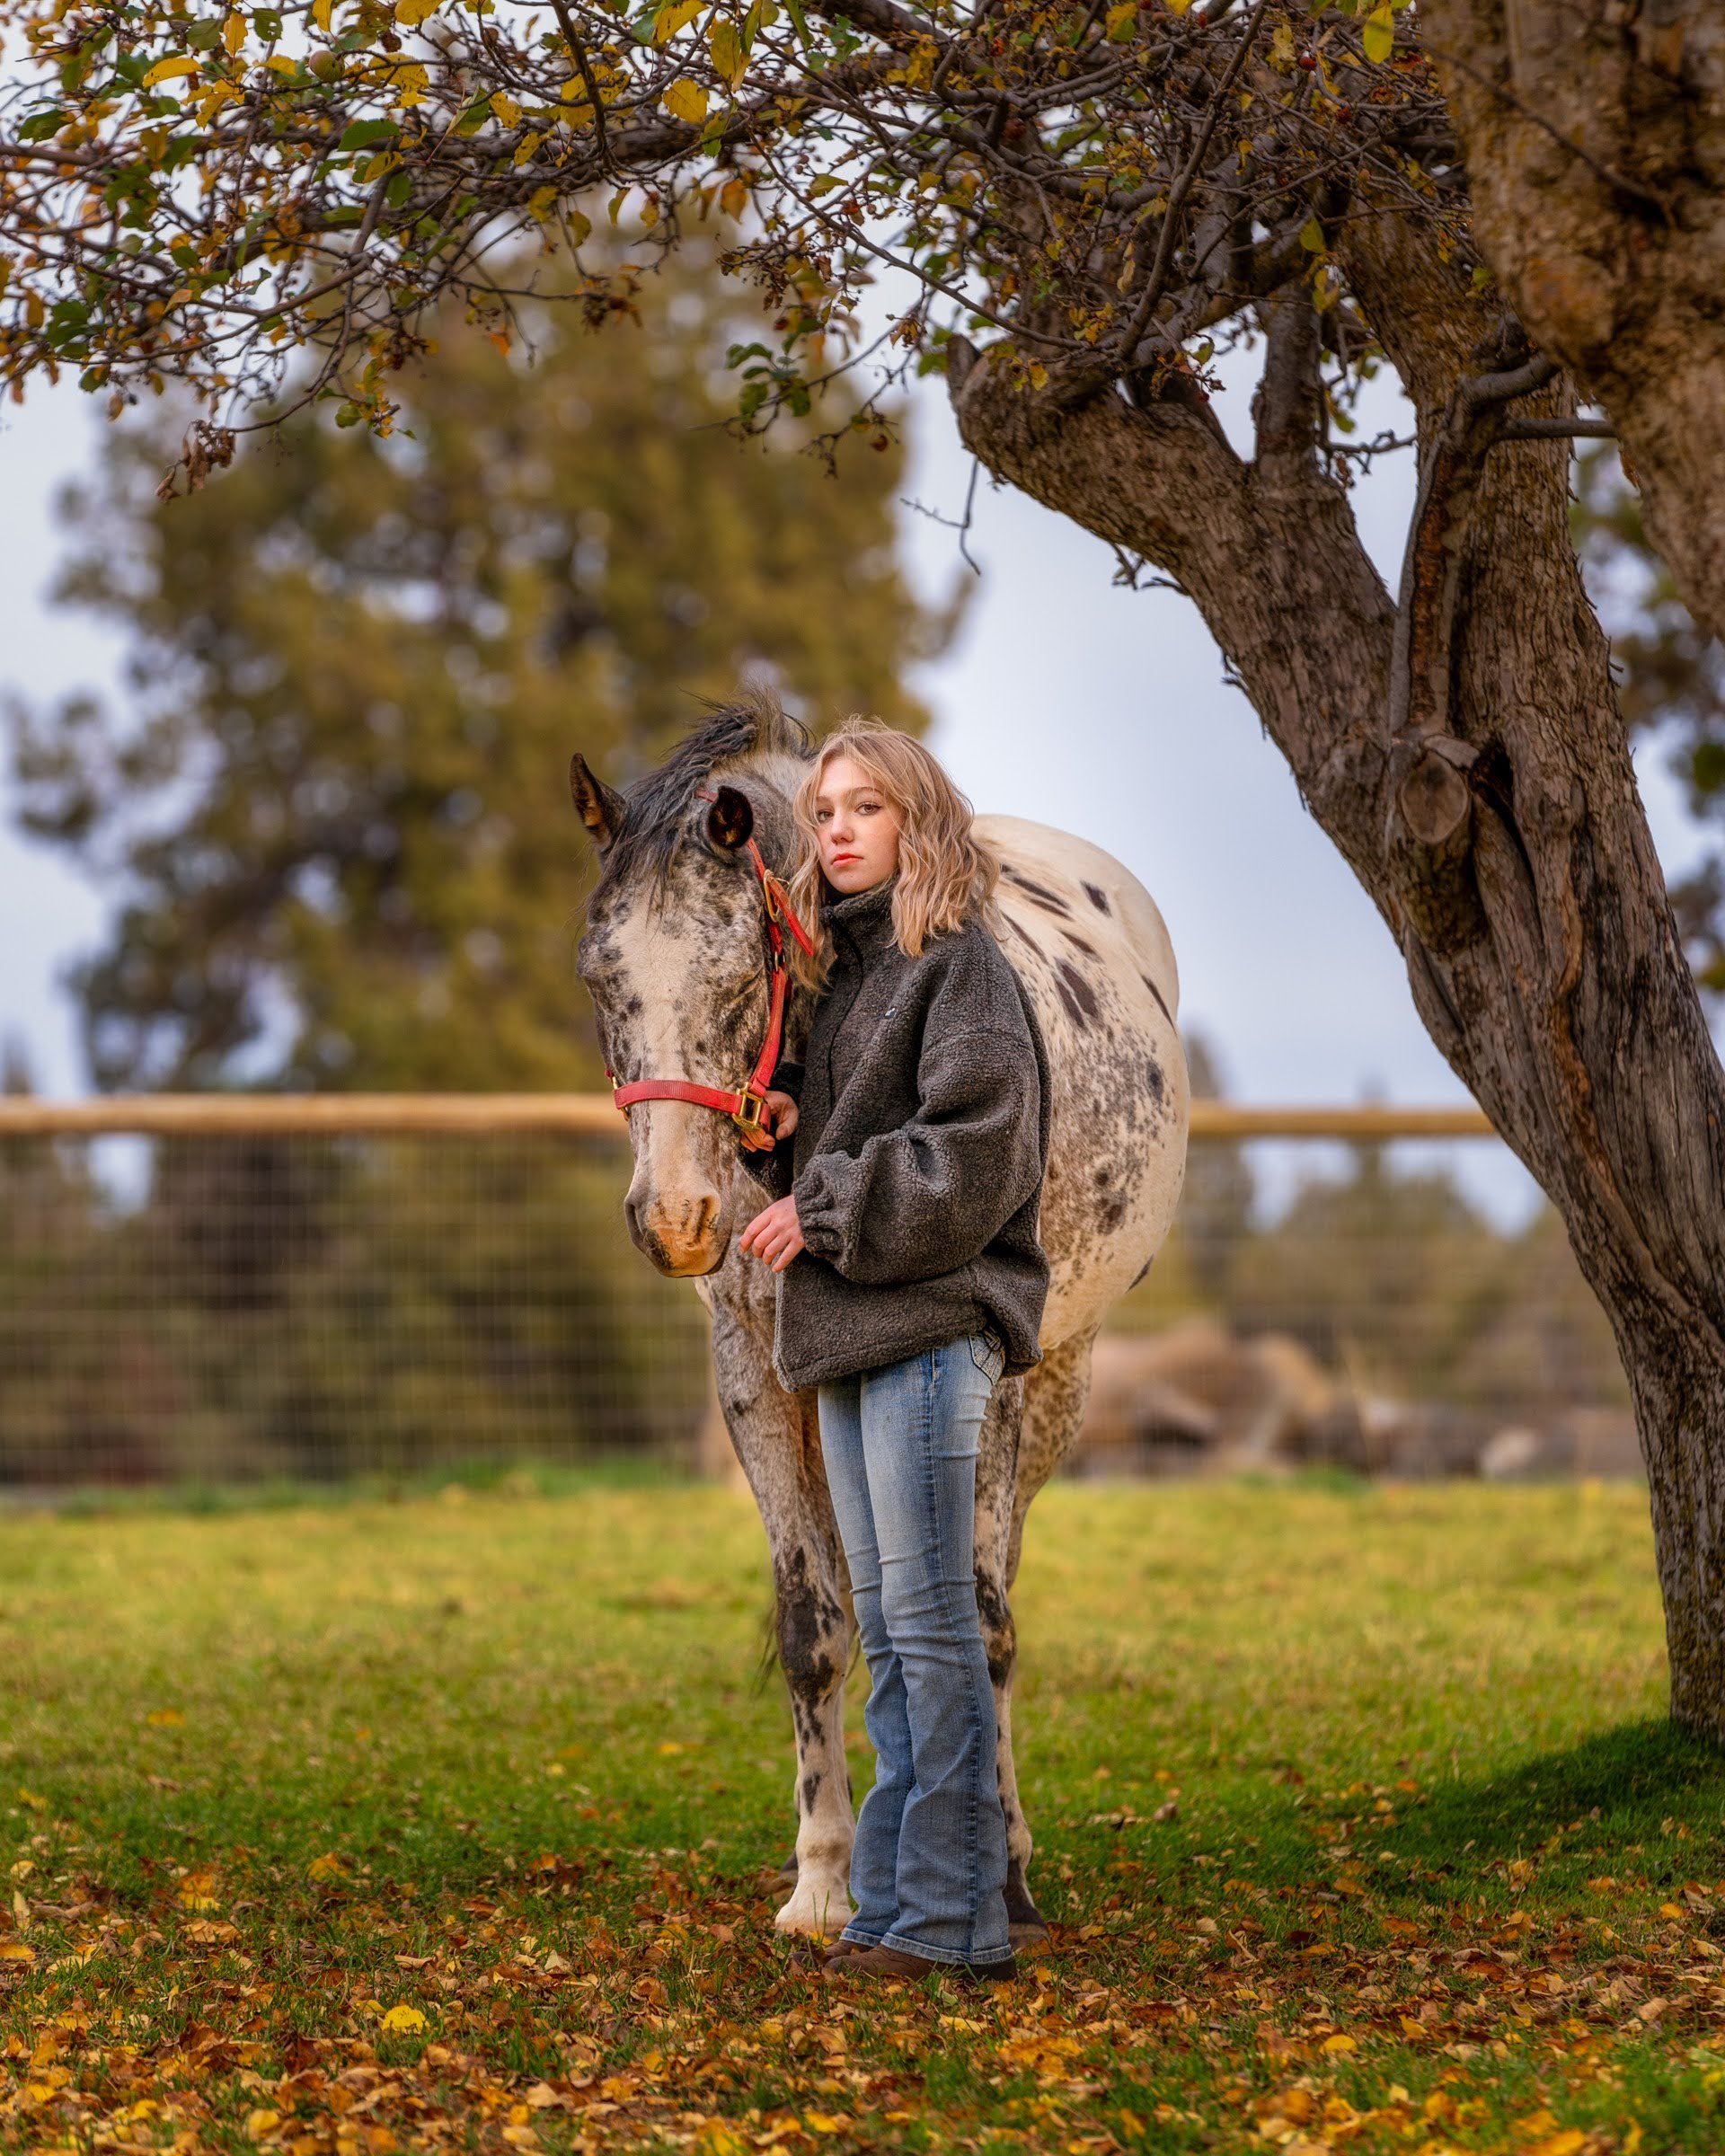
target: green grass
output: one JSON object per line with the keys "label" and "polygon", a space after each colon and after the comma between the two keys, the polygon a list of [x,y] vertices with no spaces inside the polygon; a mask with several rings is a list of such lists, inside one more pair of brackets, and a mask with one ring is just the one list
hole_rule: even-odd
{"label": "green grass", "polygon": [[759,1676],[769,1594],[763,1537],[747,1500],[716,1489],[612,1481],[543,1493],[527,1480],[390,1502],[0,1519],[0,1860],[12,1870],[0,1913],[0,2148],[285,2149],[296,2156],[383,2156],[398,2149],[1049,2149],[1697,2152],[1725,2145],[1725,1778],[1716,1755],[1670,1733],[1645,1499],[1632,1489],[1056,1486],[1038,1502],[1020,1588],[1020,1763],[1054,1949],[999,1993],[835,1988],[789,1965],[763,1872],[790,1844],[788,1719],[776,1675]]}

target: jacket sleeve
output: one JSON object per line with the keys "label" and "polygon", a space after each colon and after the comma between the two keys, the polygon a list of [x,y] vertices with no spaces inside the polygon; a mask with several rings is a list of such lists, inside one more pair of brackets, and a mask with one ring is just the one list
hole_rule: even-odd
{"label": "jacket sleeve", "polygon": [[952,1030],[929,1024],[916,1068],[920,1105],[905,1126],[870,1137],[854,1157],[837,1151],[816,1154],[792,1186],[805,1247],[848,1279],[865,1284],[915,1282],[952,1272],[978,1256],[1037,1188],[1042,1175],[1039,1074],[1030,1032],[998,1025]]}

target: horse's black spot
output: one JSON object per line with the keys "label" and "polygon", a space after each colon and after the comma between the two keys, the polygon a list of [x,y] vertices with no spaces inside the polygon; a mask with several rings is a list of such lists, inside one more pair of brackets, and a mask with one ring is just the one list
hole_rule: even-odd
{"label": "horse's black spot", "polygon": [[1004,871],[1032,901],[1053,912],[1070,917],[1071,909],[1064,898],[1009,864],[1004,864]]}
{"label": "horse's black spot", "polygon": [[1159,1107],[1163,1104],[1165,1090],[1164,1078],[1159,1064],[1153,1056],[1147,1059],[1146,1066],[1146,1087],[1153,1100]]}
{"label": "horse's black spot", "polygon": [[828,1649],[841,1620],[838,1607],[811,1576],[807,1551],[798,1548],[779,1570],[776,1584],[776,1645],[799,1723],[806,1708],[813,1724],[816,1706],[827,1696],[836,1674],[836,1661]]}
{"label": "horse's black spot", "polygon": [[1083,885],[1083,888],[1095,907],[1104,915],[1108,915],[1110,910],[1107,897],[1103,891],[1093,884],[1085,881]]}
{"label": "horse's black spot", "polygon": [[[1064,978],[1057,976],[1055,985],[1062,1003],[1068,1016],[1075,1024],[1082,1027],[1086,1022],[1076,999]],[[1060,969],[1063,976],[1066,969]]]}
{"label": "horse's black spot", "polygon": [[1094,947],[1073,930],[1068,928],[1061,931],[1063,935],[1074,947],[1088,955],[1096,956]]}
{"label": "horse's black spot", "polygon": [[1011,1677],[1015,1653],[1015,1630],[1009,1604],[998,1583],[979,1568],[975,1576],[979,1623],[987,1656],[991,1682],[996,1686],[1003,1686]]}
{"label": "horse's black spot", "polygon": [[1040,959],[1044,955],[1039,947],[1018,922],[1008,915],[1003,915],[1009,929]]}
{"label": "horse's black spot", "polygon": [[1146,1277],[1154,1263],[1154,1253],[1129,1285],[1129,1288],[1136,1288]]}
{"label": "horse's black spot", "polygon": [[1058,962],[1058,972],[1061,979],[1082,1011],[1075,1010],[1074,1014],[1081,1023],[1096,1016],[1100,1007],[1094,990],[1084,977],[1069,961],[1063,959]]}
{"label": "horse's black spot", "polygon": [[801,1786],[802,1809],[806,1812],[812,1812],[821,1785],[822,1776],[818,1772],[812,1772],[803,1777]]}
{"label": "horse's black spot", "polygon": [[1101,1224],[1104,1229],[1110,1232],[1119,1226],[1127,1213],[1127,1199],[1123,1191],[1116,1190],[1110,1194],[1101,1213]]}
{"label": "horse's black spot", "polygon": [[1141,980],[1172,1026],[1175,1022],[1166,1003],[1155,984],[1147,975],[1141,975]]}

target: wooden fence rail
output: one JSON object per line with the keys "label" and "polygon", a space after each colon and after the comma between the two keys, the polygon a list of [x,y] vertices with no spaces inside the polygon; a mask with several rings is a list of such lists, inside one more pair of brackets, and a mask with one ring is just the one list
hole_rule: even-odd
{"label": "wooden fence rail", "polygon": [[[500,1094],[162,1095],[109,1096],[74,1101],[52,1101],[28,1097],[0,1098],[0,1139],[49,1136],[167,1135],[203,1136],[493,1135],[546,1134],[624,1138],[625,1122],[606,1094]],[[1294,1139],[1388,1140],[1488,1137],[1495,1135],[1484,1113],[1475,1107],[1317,1106],[1246,1105],[1201,1099],[1191,1105],[1191,1135],[1196,1140]]]}

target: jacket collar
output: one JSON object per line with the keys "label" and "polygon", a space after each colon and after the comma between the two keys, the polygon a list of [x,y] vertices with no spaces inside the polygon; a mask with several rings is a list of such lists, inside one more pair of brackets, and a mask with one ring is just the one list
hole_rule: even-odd
{"label": "jacket collar", "polygon": [[866,957],[885,950],[893,941],[893,899],[898,879],[897,870],[881,883],[865,890],[836,897],[822,907],[823,920],[835,935],[842,933]]}

